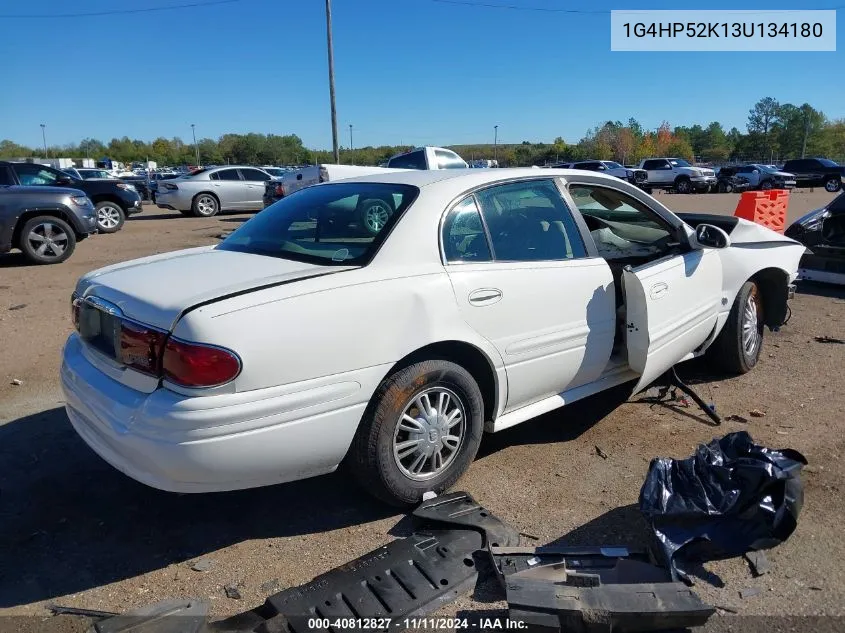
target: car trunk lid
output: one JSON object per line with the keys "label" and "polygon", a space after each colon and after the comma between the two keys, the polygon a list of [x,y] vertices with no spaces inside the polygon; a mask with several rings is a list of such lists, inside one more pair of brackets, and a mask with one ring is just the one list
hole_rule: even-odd
{"label": "car trunk lid", "polygon": [[180,316],[193,307],[254,290],[354,268],[347,266],[324,266],[253,254],[220,250],[209,246],[160,256],[156,256],[101,269],[83,278],[77,287],[77,295],[86,297],[94,296],[116,306],[126,318],[166,331],[171,330]]}

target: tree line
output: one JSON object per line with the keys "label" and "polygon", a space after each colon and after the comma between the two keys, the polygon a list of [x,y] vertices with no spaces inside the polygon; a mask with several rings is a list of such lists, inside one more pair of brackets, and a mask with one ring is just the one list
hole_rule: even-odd
{"label": "tree line", "polygon": [[[501,166],[549,165],[558,162],[592,159],[615,160],[624,164],[633,164],[644,158],[655,156],[674,156],[705,162],[752,161],[771,162],[804,156],[824,156],[839,160],[845,158],[845,119],[831,120],[808,104],[797,106],[767,97],[757,102],[749,111],[746,131],[742,132],[735,127],[726,131],[720,122],[672,127],[666,120],[655,130],[647,130],[634,118],[625,121],[608,121],[588,131],[577,143],[567,144],[561,136],[551,143],[487,144],[449,146],[467,160],[496,158]],[[226,134],[217,139],[203,138],[194,145],[177,137],[169,139],[161,137],[149,142],[125,137],[112,139],[107,144],[89,137],[74,145],[48,147],[48,156],[98,159],[106,157],[126,163],[149,160],[170,166],[195,164],[197,149],[201,164],[218,164],[297,165],[334,162],[331,151],[307,149],[297,135]],[[409,146],[370,146],[353,149],[341,148],[341,164],[376,165],[399,153],[409,150]],[[26,147],[4,139],[0,144],[0,158],[42,157],[43,149]]]}

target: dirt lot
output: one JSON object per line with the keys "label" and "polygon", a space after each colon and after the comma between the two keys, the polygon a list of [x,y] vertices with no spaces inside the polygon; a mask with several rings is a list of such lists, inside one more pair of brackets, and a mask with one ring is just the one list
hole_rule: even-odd
{"label": "dirt lot", "polygon": [[[59,351],[69,331],[69,298],[77,277],[93,268],[145,255],[211,243],[249,216],[194,219],[148,206],[116,235],[91,237],[63,266],[28,267],[18,255],[0,256],[0,551],[0,615],[45,615],[48,602],[117,612],[168,597],[193,596],[210,599],[215,615],[237,613],[262,602],[267,594],[305,581],[402,534],[399,515],[369,499],[339,475],[251,491],[197,496],[162,493],[125,478],[100,460],[73,434],[64,412],[58,383]],[[753,579],[741,558],[706,566],[719,580],[697,582],[697,589],[704,599],[744,615],[845,615],[845,538],[842,534],[845,476],[845,345],[818,343],[815,335],[845,338],[845,289],[804,284],[794,302],[792,319],[779,333],[768,333],[760,365],[747,376],[728,378],[710,375],[701,363],[684,370],[705,400],[714,402],[721,414],[743,414],[749,423],[729,422],[716,429],[694,409],[673,409],[625,400],[625,394],[583,401],[486,439],[476,462],[459,485],[500,517],[543,543],[642,545],[649,536],[635,504],[650,459],[658,455],[686,458],[700,442],[743,428],[762,444],[800,449],[808,458],[805,505],[797,531],[787,543],[769,552],[772,572]],[[738,195],[659,195],[674,210],[732,213]],[[444,610],[448,614],[502,608],[492,582]],[[790,221],[831,199],[831,193],[795,192],[790,203]],[[239,584],[242,600],[226,598],[223,585]],[[212,559],[208,571],[191,571],[190,564],[200,558]],[[740,599],[739,590],[755,587],[763,591],[754,597]],[[765,412],[765,417],[749,417],[752,408]]]}

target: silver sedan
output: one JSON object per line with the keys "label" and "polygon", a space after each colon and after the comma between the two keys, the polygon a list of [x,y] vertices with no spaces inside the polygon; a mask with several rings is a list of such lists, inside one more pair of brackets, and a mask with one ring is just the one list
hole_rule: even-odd
{"label": "silver sedan", "polygon": [[263,209],[263,196],[266,182],[272,177],[260,168],[244,166],[226,166],[198,170],[189,175],[160,182],[156,195],[157,207],[179,211],[184,215],[193,215],[201,217],[211,217],[222,211],[246,211]]}

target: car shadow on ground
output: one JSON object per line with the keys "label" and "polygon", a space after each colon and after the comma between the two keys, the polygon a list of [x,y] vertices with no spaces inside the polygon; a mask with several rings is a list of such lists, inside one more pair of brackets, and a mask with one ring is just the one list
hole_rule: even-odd
{"label": "car shadow on ground", "polygon": [[[0,425],[0,609],[86,590],[166,567],[245,540],[323,532],[392,516],[397,511],[360,493],[346,477],[330,475],[294,483],[237,492],[196,495],[180,495],[154,490],[124,476],[96,456],[78,437],[70,425],[63,408],[56,408]],[[298,512],[285,512],[285,508],[296,508]]]}
{"label": "car shadow on ground", "polygon": [[27,260],[23,253],[16,252],[0,255],[0,268],[5,268],[29,266],[35,266],[38,264],[33,264]]}

